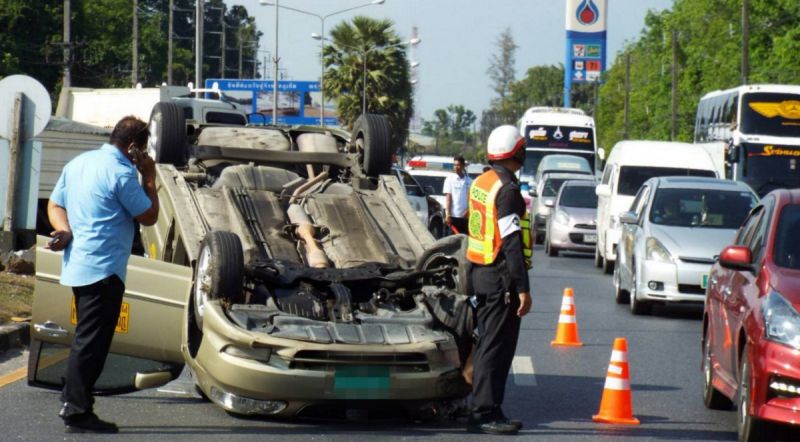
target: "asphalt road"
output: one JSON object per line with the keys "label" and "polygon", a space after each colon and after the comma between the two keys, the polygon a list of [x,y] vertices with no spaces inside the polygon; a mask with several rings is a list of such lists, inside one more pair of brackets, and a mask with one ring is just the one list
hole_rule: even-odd
{"label": "asphalt road", "polygon": [[[505,408],[507,415],[524,420],[525,427],[518,437],[549,441],[617,441],[621,440],[696,441],[736,440],[734,412],[706,410],[701,401],[700,351],[701,306],[656,307],[652,316],[633,317],[627,307],[614,304],[611,278],[593,267],[591,256],[574,254],[550,259],[537,246],[533,273],[533,312],[524,319],[513,372],[509,377]],[[119,423],[122,432],[115,440],[243,440],[267,437],[278,440],[372,440],[377,437],[396,439],[485,440],[486,436],[466,434],[462,423],[441,419],[428,423],[417,423],[403,418],[349,422],[311,421],[282,421],[236,418],[195,396],[190,381],[180,380],[161,389],[116,397],[99,397],[96,404],[98,415]],[[21,380],[0,387],[0,426],[4,431],[3,440],[84,440],[63,434],[63,427],[56,415],[58,408],[57,393],[29,387]],[[613,342],[616,337],[627,337],[634,414],[642,423],[637,426],[613,426],[594,423],[591,418],[598,410]],[[564,287],[574,288],[580,338],[584,345],[576,348],[554,348],[549,345],[555,334]],[[25,353],[17,352],[0,356],[0,378],[25,365]]]}

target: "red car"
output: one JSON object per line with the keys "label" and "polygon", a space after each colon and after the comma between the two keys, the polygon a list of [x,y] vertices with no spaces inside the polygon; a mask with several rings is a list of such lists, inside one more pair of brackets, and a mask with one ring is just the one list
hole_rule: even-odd
{"label": "red car", "polygon": [[775,423],[789,424],[793,433],[800,431],[800,189],[780,189],[767,194],[751,212],[737,233],[734,244],[722,250],[710,273],[705,304],[703,327],[703,396],[706,407],[718,409],[730,408],[733,402],[737,405],[739,441],[769,440]]}

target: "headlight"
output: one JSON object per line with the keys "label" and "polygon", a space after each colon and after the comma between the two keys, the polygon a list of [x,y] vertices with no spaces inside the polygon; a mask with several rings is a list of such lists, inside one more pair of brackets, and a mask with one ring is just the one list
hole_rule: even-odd
{"label": "headlight", "polygon": [[229,345],[224,348],[223,352],[227,354],[238,358],[254,360],[268,363],[271,355],[271,348],[260,348],[240,347]]}
{"label": "headlight", "polygon": [[778,292],[772,291],[764,299],[762,306],[762,312],[764,320],[767,339],[784,344],[796,349],[800,350],[800,315],[788,301],[782,296]]}
{"label": "headlight", "polygon": [[667,249],[656,239],[651,237],[646,240],[646,259],[659,262],[671,262],[671,256]]}
{"label": "headlight", "polygon": [[559,209],[555,213],[553,220],[555,223],[565,225],[569,225],[570,221],[570,218],[568,214],[564,211]]}
{"label": "headlight", "polygon": [[612,215],[610,218],[609,229],[611,229],[613,230],[618,228],[620,224],[619,223],[619,219],[617,215]]}

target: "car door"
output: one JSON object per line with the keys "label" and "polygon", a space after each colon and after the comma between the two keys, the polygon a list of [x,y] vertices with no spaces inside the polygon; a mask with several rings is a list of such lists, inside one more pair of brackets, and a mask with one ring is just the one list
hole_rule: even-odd
{"label": "car door", "polygon": [[[736,341],[742,315],[740,311],[746,304],[746,296],[740,291],[753,285],[754,278],[751,272],[739,270],[721,268],[710,282],[715,288],[708,291],[712,294],[709,300],[712,304],[712,308],[718,312],[715,330],[715,339],[712,349],[717,356],[721,377],[732,384],[736,383],[736,373],[738,369],[738,361]],[[763,206],[758,206],[747,218],[736,239],[736,245],[743,245],[751,247],[765,223],[766,211]]]}
{"label": "car door", "polygon": [[617,252],[617,260],[620,274],[619,275],[620,281],[623,281],[623,287],[630,288],[633,280],[634,267],[634,251],[641,236],[643,212],[650,194],[650,187],[646,185],[642,187],[634,198],[629,211],[634,213],[639,221],[635,224],[622,224],[622,231],[620,241]]}
{"label": "car door", "polygon": [[[159,386],[177,377],[183,365],[181,346],[184,312],[192,281],[191,268],[132,255],[129,261],[125,292],[117,326],[105,367],[94,389],[99,393],[120,393]],[[31,344],[28,368],[28,383],[35,386],[58,389],[62,387],[70,345],[74,336],[76,319],[72,289],[59,284],[62,254],[44,248],[48,237],[38,236],[36,252],[36,278],[32,311]]]}
{"label": "car door", "polygon": [[425,226],[428,226],[428,209],[427,196],[423,189],[415,179],[408,173],[398,169],[399,178],[405,189],[407,198],[415,212]]}
{"label": "car door", "polygon": [[[601,256],[605,254],[604,247],[606,240],[606,232],[610,223],[610,211],[611,197],[609,196],[598,196],[597,230],[598,236],[598,241],[597,246],[601,252]],[[612,189],[614,181],[612,178],[615,174],[615,168],[614,164],[607,164],[603,176],[601,183],[607,185]]]}

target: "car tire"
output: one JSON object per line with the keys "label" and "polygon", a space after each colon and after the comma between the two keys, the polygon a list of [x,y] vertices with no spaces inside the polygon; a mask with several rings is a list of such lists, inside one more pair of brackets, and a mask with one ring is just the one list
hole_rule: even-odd
{"label": "car tire", "polygon": [[602,260],[602,269],[605,274],[612,274],[614,270],[615,263],[616,262],[603,257]]}
{"label": "car tire", "polygon": [[430,223],[429,227],[429,231],[436,240],[441,239],[444,235],[444,228],[442,220],[438,218],[434,218]]}
{"label": "car tire", "polygon": [[211,231],[206,235],[201,244],[196,266],[193,287],[193,297],[196,323],[201,331],[205,305],[209,300],[224,299],[233,304],[244,302],[243,284],[244,266],[244,256],[241,242],[238,236],[233,233],[225,231]]}
{"label": "car tire", "polygon": [[745,442],[766,441],[773,440],[772,435],[771,427],[766,423],[749,414],[749,412],[752,390],[752,381],[751,377],[752,369],[749,358],[749,345],[746,343],[740,356],[739,375],[739,387],[737,393],[737,428],[739,441]]}
{"label": "car tire", "polygon": [[352,139],[360,155],[361,164],[365,174],[372,177],[390,173],[392,160],[391,137],[391,129],[388,118],[384,115],[372,114],[363,114],[354,122],[352,133]]}
{"label": "car tire", "polygon": [[633,315],[645,315],[649,313],[651,305],[644,301],[639,300],[637,295],[638,287],[638,275],[636,271],[636,267],[634,262],[632,262],[632,269],[633,275],[630,293],[629,297],[630,299],[630,310]]}
{"label": "car tire", "polygon": [[177,104],[169,102],[159,102],[153,107],[148,126],[150,133],[147,146],[148,153],[156,163],[172,164],[177,167],[185,166],[187,159],[187,138],[185,117],[181,108]]}
{"label": "car tire", "polygon": [[422,254],[418,260],[416,266],[416,270],[425,270],[431,268],[438,267],[442,261],[457,261],[458,265],[456,271],[456,290],[460,293],[469,296],[472,292],[471,282],[469,276],[469,269],[471,264],[466,258],[467,236],[462,234],[446,236],[438,240]]}
{"label": "car tire", "polygon": [[710,329],[710,323],[706,328],[703,341],[703,359],[702,363],[703,375],[703,401],[705,406],[710,409],[719,410],[729,410],[732,406],[732,401],[716,389],[713,385],[714,374],[711,361],[712,361]]}
{"label": "car tire", "polygon": [[594,265],[597,269],[602,267],[602,258],[598,247],[597,244],[595,248],[594,261]]}
{"label": "car tire", "polygon": [[559,249],[553,246],[552,245],[549,236],[545,236],[545,250],[546,254],[550,257],[557,257],[559,254]]}
{"label": "car tire", "polygon": [[621,283],[619,273],[619,265],[615,262],[615,267],[612,278],[615,292],[615,302],[618,304],[625,304],[630,303],[630,292],[621,288]]}

